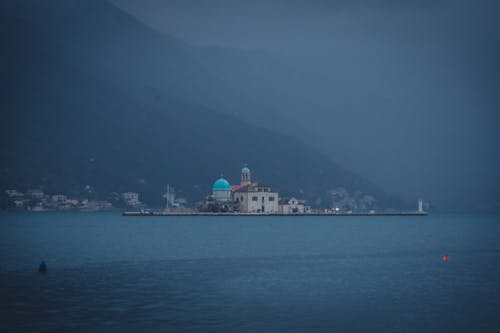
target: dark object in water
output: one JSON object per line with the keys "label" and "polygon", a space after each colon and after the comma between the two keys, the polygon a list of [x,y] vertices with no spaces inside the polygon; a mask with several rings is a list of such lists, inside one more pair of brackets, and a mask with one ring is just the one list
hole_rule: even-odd
{"label": "dark object in water", "polygon": [[38,272],[45,273],[47,270],[47,266],[45,262],[43,261],[42,261],[39,266],[38,271]]}

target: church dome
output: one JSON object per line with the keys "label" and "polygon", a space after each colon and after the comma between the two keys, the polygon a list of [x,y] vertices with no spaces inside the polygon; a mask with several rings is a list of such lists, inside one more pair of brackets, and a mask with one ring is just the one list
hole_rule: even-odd
{"label": "church dome", "polygon": [[228,181],[223,178],[219,178],[221,179],[216,180],[213,185],[213,191],[230,191],[231,189],[231,187]]}
{"label": "church dome", "polygon": [[241,171],[243,173],[250,173],[250,169],[248,167],[244,167]]}

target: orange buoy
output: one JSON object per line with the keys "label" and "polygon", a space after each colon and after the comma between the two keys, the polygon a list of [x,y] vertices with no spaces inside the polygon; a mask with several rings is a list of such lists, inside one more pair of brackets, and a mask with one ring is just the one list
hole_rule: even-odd
{"label": "orange buoy", "polygon": [[447,254],[443,256],[443,261],[448,262],[449,257],[448,256]]}

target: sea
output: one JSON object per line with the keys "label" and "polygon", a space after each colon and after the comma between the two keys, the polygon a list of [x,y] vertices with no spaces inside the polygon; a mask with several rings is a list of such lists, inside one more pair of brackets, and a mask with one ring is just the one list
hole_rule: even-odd
{"label": "sea", "polygon": [[[428,216],[395,216],[189,217],[124,217],[118,212],[95,213],[53,212],[0,212],[0,332],[455,332],[500,332],[500,215],[432,213]],[[44,260],[48,269],[46,273],[39,273],[36,268]]]}

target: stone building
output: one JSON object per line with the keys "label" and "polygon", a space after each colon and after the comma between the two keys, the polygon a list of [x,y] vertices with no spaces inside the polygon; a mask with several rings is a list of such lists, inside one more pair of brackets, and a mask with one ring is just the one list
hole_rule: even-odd
{"label": "stone building", "polygon": [[240,212],[249,213],[278,213],[278,206],[279,196],[278,191],[267,185],[259,182],[238,187],[233,194],[234,201],[238,204]]}
{"label": "stone building", "polygon": [[274,188],[262,182],[252,182],[250,169],[245,166],[241,171],[241,175],[240,184],[231,186],[227,180],[221,177],[215,181],[212,187],[212,194],[205,198],[200,209],[203,211],[218,212],[232,212],[249,213],[272,214],[305,214],[310,213],[311,209],[302,201],[295,198],[287,198],[280,200],[278,191]]}
{"label": "stone building", "polygon": [[233,186],[233,200],[238,206],[238,211],[245,213],[278,213],[278,206],[279,196],[278,191],[270,186],[260,182],[252,183],[251,180],[251,173],[249,167],[244,167],[241,171],[241,177],[240,186]]}

